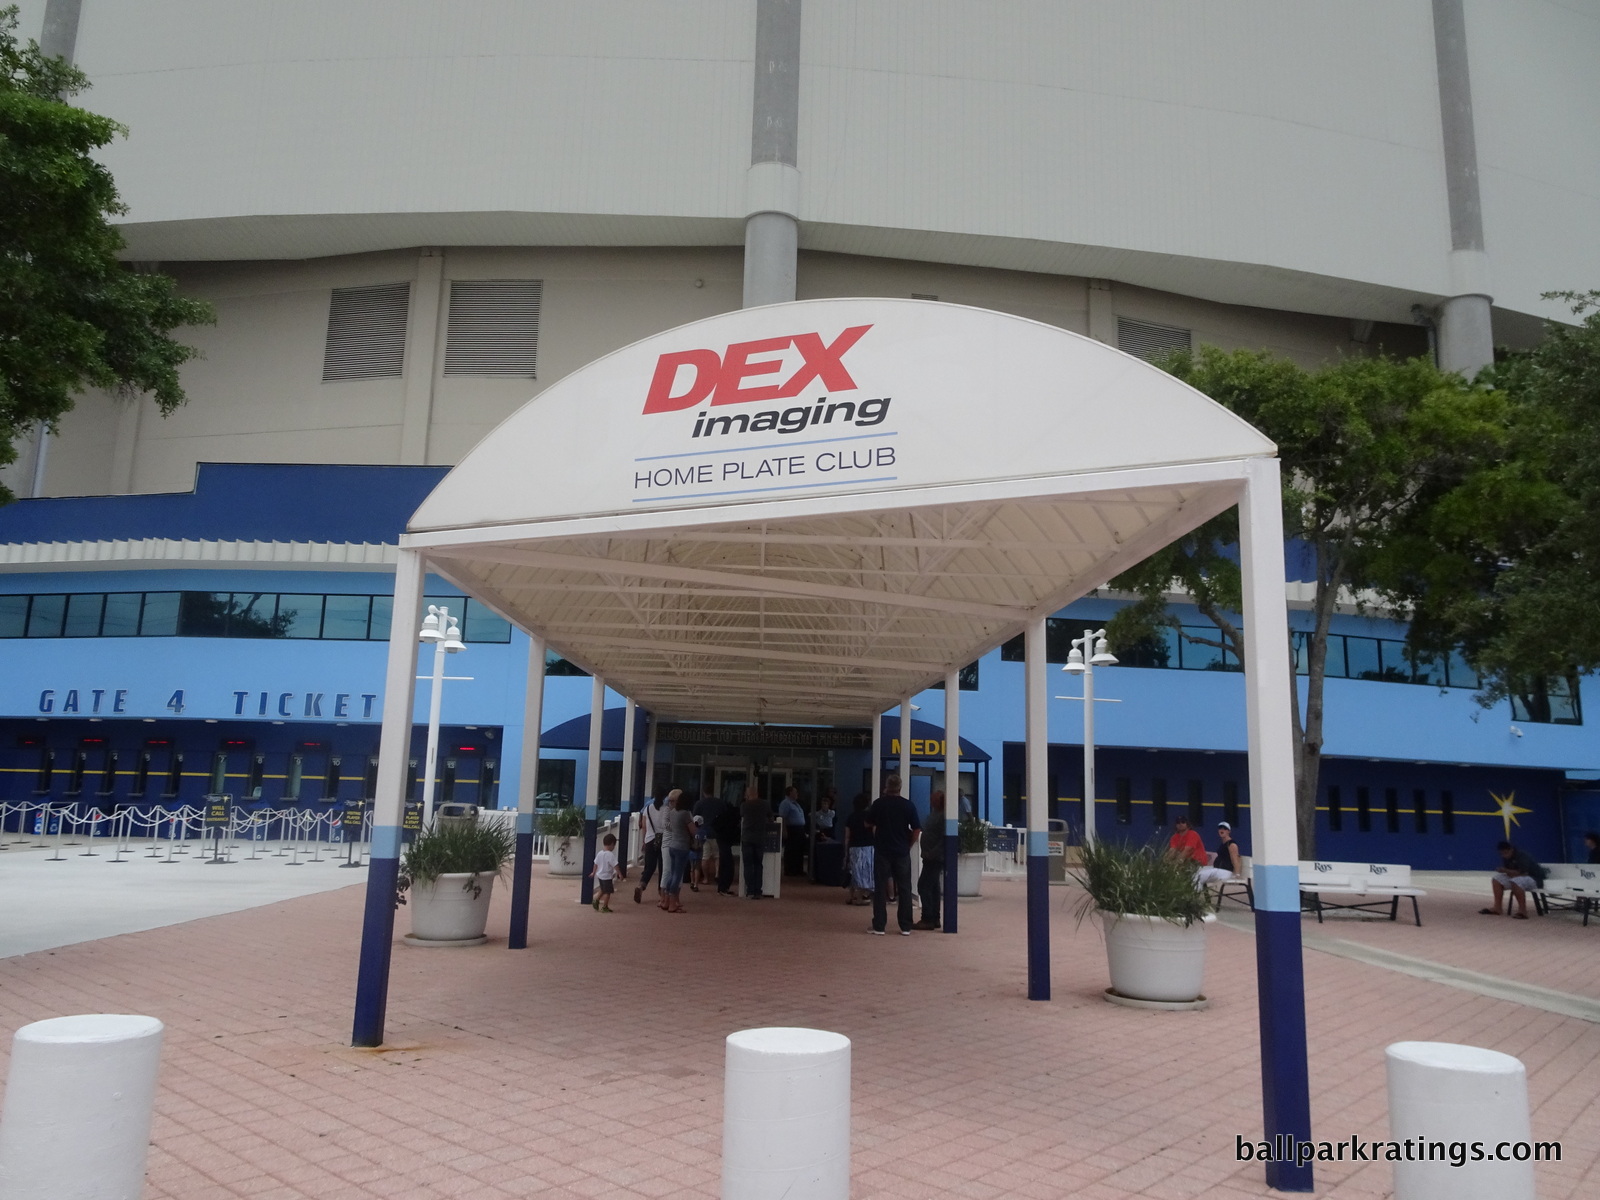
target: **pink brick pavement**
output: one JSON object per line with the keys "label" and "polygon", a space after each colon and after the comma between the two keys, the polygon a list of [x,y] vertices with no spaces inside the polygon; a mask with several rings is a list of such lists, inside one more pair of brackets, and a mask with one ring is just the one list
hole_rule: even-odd
{"label": "pink brick pavement", "polygon": [[[960,936],[867,937],[865,909],[844,907],[837,892],[800,885],[775,904],[688,894],[684,920],[627,901],[608,917],[575,904],[576,881],[536,879],[531,950],[508,953],[502,939],[469,951],[395,948],[389,1045],[376,1053],[347,1047],[361,888],[0,961],[0,1013],[7,1031],[34,1019],[80,1011],[139,1011],[168,1023],[148,1198],[585,1197],[715,1197],[719,1180],[722,1038],[739,1027],[798,1023],[842,1031],[854,1040],[854,1196],[859,1197],[1238,1197],[1267,1195],[1259,1166],[1233,1162],[1234,1134],[1260,1137],[1253,937],[1224,927],[1211,934],[1207,1013],[1139,1013],[1103,1003],[1104,953],[1093,926],[1074,930],[1063,889],[1053,892],[1054,1002],[1025,1001],[1022,888],[986,880],[984,900],[964,906]],[[1504,1049],[1529,1065],[1535,1137],[1564,1140],[1564,1162],[1538,1168],[1545,1200],[1600,1195],[1600,1027],[1316,952],[1306,956],[1315,1136],[1387,1137],[1382,1046],[1400,1039],[1451,1040]],[[1424,908],[1425,927],[1340,925],[1338,934],[1509,974],[1588,962],[1587,994],[1595,995],[1595,929],[1487,919],[1442,898]],[[1385,1164],[1321,1166],[1318,1195],[1379,1198],[1392,1188]],[[506,917],[503,891],[490,926],[503,939]]]}

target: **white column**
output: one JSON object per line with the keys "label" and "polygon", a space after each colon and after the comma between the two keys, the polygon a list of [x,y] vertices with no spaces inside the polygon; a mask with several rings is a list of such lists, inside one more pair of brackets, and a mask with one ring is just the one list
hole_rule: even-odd
{"label": "white column", "polygon": [[1299,911],[1298,854],[1291,716],[1292,690],[1285,593],[1281,482],[1277,459],[1255,459],[1248,464],[1245,490],[1240,502],[1241,558],[1252,845],[1252,856],[1257,874],[1265,865],[1283,868],[1281,886],[1293,889],[1293,896],[1272,897]]}
{"label": "white column", "polygon": [[[649,727],[647,737],[642,783],[643,804],[647,805],[653,800],[657,749],[657,716],[653,711],[649,717]],[[643,830],[642,817],[638,817],[639,825],[635,831],[638,836],[630,837],[629,848],[631,861],[642,861],[643,847],[642,838]]]}
{"label": "white column", "polygon": [[1046,836],[1048,825],[1048,730],[1046,684],[1046,622],[1043,618],[1029,623],[1025,640],[1025,698],[1026,704],[1025,785],[1027,792],[1028,851],[1030,855],[1046,855],[1048,851]]}
{"label": "white column", "polygon": [[[385,686],[374,813],[372,852],[375,857],[393,857],[398,854],[399,830],[403,813],[406,765],[409,760],[415,696],[417,645],[417,632],[421,618],[425,565],[420,553],[402,548],[398,553]],[[392,842],[386,843],[383,838],[392,836]]]}
{"label": "white column", "polygon": [[419,257],[416,278],[412,285],[406,335],[404,395],[401,432],[400,462],[408,464],[426,463],[432,413],[436,355],[442,300],[444,258],[442,249],[424,249]]}
{"label": "white column", "polygon": [[850,1187],[851,1113],[851,1041],[843,1035],[819,1030],[789,1027],[744,1030],[728,1035],[725,1046],[722,1200],[848,1200]]}
{"label": "white column", "polygon": [[542,708],[545,679],[546,641],[541,635],[531,635],[527,673],[522,745],[522,764],[518,782],[518,832],[533,833],[532,825],[536,808],[537,781],[542,734]]}
{"label": "white column", "polygon": [[912,701],[908,697],[902,700],[900,708],[898,770],[902,783],[901,794],[907,797],[911,796],[911,768],[912,760],[910,751]]}
{"label": "white column", "polygon": [[635,770],[635,733],[634,729],[636,706],[633,697],[627,697],[625,701],[622,758],[620,777],[619,814],[619,828],[629,820]]}
{"label": "white column", "polygon": [[877,713],[872,716],[871,747],[870,794],[869,799],[874,799],[882,793],[882,747],[881,743],[882,713]]}
{"label": "white column", "polygon": [[602,754],[602,745],[605,684],[602,676],[596,675],[592,679],[590,724],[585,787],[585,800],[586,818],[593,819],[597,818]]}
{"label": "white column", "polygon": [[[946,801],[943,816],[946,823],[946,835],[954,837],[959,816],[960,770],[959,672],[949,672],[945,680],[945,750],[944,761]],[[947,844],[946,855],[956,853],[954,841]]]}
{"label": "white column", "polygon": [[7,1200],[122,1200],[142,1195],[164,1024],[150,1016],[95,1014],[55,1018],[24,1025],[14,1035],[0,1128],[0,1194]]}

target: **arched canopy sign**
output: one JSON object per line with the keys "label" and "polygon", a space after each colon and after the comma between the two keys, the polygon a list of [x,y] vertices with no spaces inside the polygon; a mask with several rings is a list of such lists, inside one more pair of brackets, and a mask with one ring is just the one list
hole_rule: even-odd
{"label": "arched canopy sign", "polygon": [[649,338],[576,371],[521,409],[467,455],[415,513],[404,546],[426,553],[431,566],[658,715],[717,720],[860,722],[967,662],[1236,501],[1247,462],[1271,460],[1273,444],[1226,410],[1146,363],[1054,327],[984,310],[914,300],[810,301],[735,312]]}
{"label": "arched canopy sign", "polygon": [[[1266,1136],[1309,1137],[1280,486],[1274,447],[1259,432],[1165,373],[1107,346],[1053,327],[990,311],[902,299],[842,299],[780,304],[712,317],[635,343],[569,375],[516,412],[465,457],[413,515],[399,555],[355,1042],[381,1044],[422,583],[427,570],[443,575],[662,720],[879,727],[879,715],[1020,632],[1026,632],[1029,998],[1049,999],[1044,619],[1229,506],[1240,505],[1250,780]],[[525,945],[527,864],[519,858],[511,945]],[[523,780],[520,853],[531,856],[532,780]],[[1268,1181],[1300,1191],[1310,1179],[1291,1164]],[[954,686],[947,694],[947,746],[956,732]]]}

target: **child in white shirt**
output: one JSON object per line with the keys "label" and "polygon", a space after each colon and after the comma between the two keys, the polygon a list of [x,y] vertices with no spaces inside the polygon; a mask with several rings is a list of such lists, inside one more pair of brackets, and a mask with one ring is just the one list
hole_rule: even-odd
{"label": "child in white shirt", "polygon": [[625,877],[625,871],[619,863],[615,851],[618,839],[613,835],[607,834],[603,840],[603,848],[596,852],[591,873],[595,883],[592,907],[601,912],[611,912],[610,899],[615,891],[615,880]]}

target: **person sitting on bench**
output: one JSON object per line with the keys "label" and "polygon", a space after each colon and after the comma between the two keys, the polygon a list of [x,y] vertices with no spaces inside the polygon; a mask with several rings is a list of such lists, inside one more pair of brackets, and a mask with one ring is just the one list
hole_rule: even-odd
{"label": "person sitting on bench", "polygon": [[1214,882],[1225,882],[1239,878],[1242,874],[1241,862],[1237,844],[1232,838],[1230,822],[1223,821],[1218,823],[1218,847],[1213,865],[1199,865],[1196,875],[1197,882],[1202,885]]}
{"label": "person sitting on bench", "polygon": [[1500,841],[1497,845],[1502,867],[1492,877],[1494,907],[1479,910],[1482,915],[1501,915],[1503,897],[1508,889],[1518,911],[1512,913],[1509,899],[1504,905],[1505,911],[1516,919],[1527,919],[1527,892],[1540,889],[1545,873],[1544,868],[1525,852],[1515,847],[1508,841]]}

